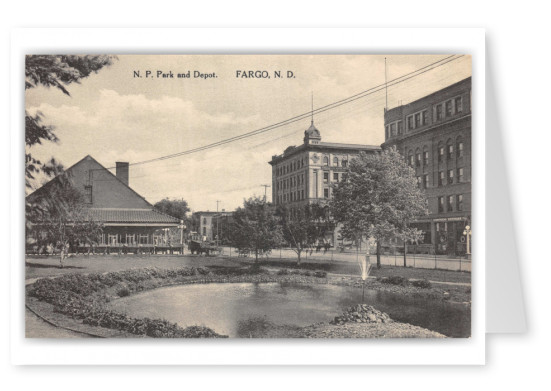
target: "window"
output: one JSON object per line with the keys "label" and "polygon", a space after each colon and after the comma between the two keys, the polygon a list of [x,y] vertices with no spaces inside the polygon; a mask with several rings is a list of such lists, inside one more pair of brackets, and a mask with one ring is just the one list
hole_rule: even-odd
{"label": "window", "polygon": [[459,211],[463,211],[463,195],[457,195],[457,210]]}
{"label": "window", "polygon": [[419,152],[417,153],[416,154],[416,167],[420,167],[421,165],[421,153]]}
{"label": "window", "polygon": [[206,227],[203,227],[203,236],[206,236]]}
{"label": "window", "polygon": [[207,219],[205,218],[203,218],[203,225],[206,225],[207,223]]}
{"label": "window", "polygon": [[140,234],[139,237],[139,244],[148,244],[149,240],[148,240],[149,238],[147,234]]}
{"label": "window", "polygon": [[337,167],[339,166],[339,162],[337,157],[334,157],[333,160],[333,165]]}
{"label": "window", "polygon": [[339,181],[339,175],[338,173],[334,173],[333,176],[333,180],[337,182]]}
{"label": "window", "polygon": [[444,211],[444,197],[438,197],[438,211],[439,213],[443,213]]}
{"label": "window", "polygon": [[324,198],[329,198],[329,190],[330,189],[326,188],[324,190]]}
{"label": "window", "polygon": [[424,110],[421,115],[422,115],[422,125],[427,125],[428,123],[428,111],[426,110]]}
{"label": "window", "polygon": [[444,152],[444,148],[442,145],[440,148],[439,146],[438,153],[438,162],[441,163],[443,162]]}
{"label": "window", "polygon": [[412,168],[414,165],[414,157],[412,153],[410,151],[409,160],[409,164]]}
{"label": "window", "polygon": [[460,158],[464,156],[464,146],[463,142],[459,142],[457,148],[458,153],[458,157]]}
{"label": "window", "polygon": [[387,139],[390,137],[390,133],[389,129],[390,127],[388,124],[386,127],[386,137]]}
{"label": "window", "polygon": [[442,171],[439,172],[439,177],[438,184],[439,186],[443,186],[444,184],[444,180],[445,180],[444,176],[444,172]]}
{"label": "window", "polygon": [[391,136],[395,136],[396,134],[396,123],[392,123],[390,126],[390,132]]}
{"label": "window", "polygon": [[447,158],[448,160],[453,158],[453,150],[454,152],[453,144],[452,146],[451,144],[447,146]]}
{"label": "window", "polygon": [[453,210],[453,204],[454,196],[451,196],[451,195],[447,197],[447,210],[448,212],[452,212]]}
{"label": "window", "polygon": [[413,116],[408,116],[407,119],[407,130],[412,130],[413,128]]}
{"label": "window", "polygon": [[421,176],[417,176],[416,178],[417,180],[417,184],[419,188],[422,188],[422,178]]}
{"label": "window", "polygon": [[448,184],[453,184],[454,171],[452,170],[448,170]]}
{"label": "window", "polygon": [[329,174],[328,172],[324,172],[324,183],[328,183],[329,179]]}
{"label": "window", "polygon": [[452,100],[449,100],[445,102],[445,113],[446,117],[450,117],[452,114]]}
{"label": "window", "polygon": [[415,121],[415,128],[418,128],[421,124],[421,113],[417,113],[414,115]]}
{"label": "window", "polygon": [[428,188],[429,182],[429,176],[428,174],[424,174],[423,177],[423,187],[424,189]]}
{"label": "window", "polygon": [[85,187],[85,203],[92,204],[92,186],[88,185],[86,186]]}
{"label": "window", "polygon": [[462,168],[458,168],[457,171],[458,183],[462,183],[464,178],[464,169]]}
{"label": "window", "polygon": [[118,245],[118,239],[117,235],[114,235],[108,234],[108,244],[111,245]]}
{"label": "window", "polygon": [[301,190],[301,199],[304,199],[304,190]]}
{"label": "window", "polygon": [[326,155],[323,159],[323,164],[324,166],[328,166],[329,164],[329,159]]}
{"label": "window", "polygon": [[455,113],[461,113],[462,111],[462,99],[461,97],[457,97],[456,99],[455,97]]}
{"label": "window", "polygon": [[346,168],[347,166],[347,160],[342,160],[342,167]]}
{"label": "window", "polygon": [[424,151],[426,152],[423,152],[423,165],[426,166],[429,164],[429,155],[428,151]]}
{"label": "window", "polygon": [[398,121],[397,123],[398,135],[404,134],[403,133],[403,128],[402,121]]}
{"label": "window", "polygon": [[136,244],[135,241],[135,235],[133,234],[126,234],[126,244],[129,246],[134,246]]}
{"label": "window", "polygon": [[442,120],[443,116],[442,115],[442,105],[440,104],[438,105],[436,105],[436,120]]}

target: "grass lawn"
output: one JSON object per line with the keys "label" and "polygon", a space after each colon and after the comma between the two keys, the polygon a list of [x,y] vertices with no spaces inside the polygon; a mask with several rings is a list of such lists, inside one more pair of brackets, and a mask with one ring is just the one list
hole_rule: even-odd
{"label": "grass lawn", "polygon": [[[176,255],[154,255],[148,256],[124,255],[120,256],[116,255],[81,255],[70,257],[64,261],[64,267],[59,269],[59,257],[31,256],[26,257],[25,269],[26,279],[32,279],[45,277],[58,276],[71,273],[113,272],[136,268],[155,267],[166,269],[180,268],[184,266],[237,267],[253,264],[255,259],[247,258],[211,257],[191,255],[180,256]],[[370,276],[375,277],[401,276],[411,279],[421,279],[425,278],[432,281],[460,283],[471,283],[471,274],[467,272],[462,272],[442,270],[406,268],[383,265],[381,269],[372,268]],[[302,262],[300,268],[312,270],[322,270],[332,274],[359,275],[359,269],[357,263],[338,261],[334,262],[310,259]],[[297,268],[296,259],[269,260],[261,259],[258,264],[268,268],[285,268],[292,269]]]}

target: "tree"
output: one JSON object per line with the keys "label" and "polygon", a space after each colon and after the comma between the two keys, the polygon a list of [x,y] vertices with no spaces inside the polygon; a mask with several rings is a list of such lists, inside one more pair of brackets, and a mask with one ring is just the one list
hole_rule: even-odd
{"label": "tree", "polygon": [[275,211],[275,207],[260,197],[252,197],[244,201],[243,207],[236,210],[233,215],[229,237],[232,245],[241,251],[254,252],[255,256],[255,262],[257,262],[259,254],[266,253],[279,246],[282,242],[282,232],[280,223]]}
{"label": "tree", "polygon": [[302,252],[312,247],[318,241],[324,239],[325,233],[331,230],[331,224],[327,210],[318,204],[306,205],[300,208],[290,209],[285,206],[281,206],[278,210],[282,227],[283,240],[297,253],[297,264],[300,265]]}
{"label": "tree", "polygon": [[[73,83],[79,83],[83,79],[107,66],[112,64],[116,57],[111,55],[27,55],[25,59],[25,90],[40,86],[57,88],[65,94],[70,96],[67,86]],[[27,188],[31,188],[35,175],[41,172],[51,177],[56,167],[40,161],[32,156],[28,149],[37,144],[47,141],[58,142],[53,126],[44,124],[44,116],[40,111],[33,115],[25,111],[25,141],[27,148],[25,159],[26,163],[25,174]]]}
{"label": "tree", "polygon": [[82,193],[72,185],[69,174],[64,172],[58,175],[46,185],[32,194],[28,197],[27,208],[27,237],[34,238],[37,247],[51,246],[60,252],[60,266],[63,267],[63,261],[68,252],[71,245],[85,244],[92,246],[98,243],[102,230],[102,224],[90,219],[85,206]]}
{"label": "tree", "polygon": [[[187,229],[191,229],[191,219],[187,218],[187,214],[190,210],[187,201],[180,199],[181,200],[175,199],[172,200],[167,197],[158,202],[154,204],[154,208],[159,211],[170,216],[177,218],[183,222]],[[183,228],[177,227],[179,228],[170,228],[168,231],[168,236],[171,243],[175,243],[180,242],[181,238],[183,241]]]}
{"label": "tree", "polygon": [[176,199],[170,200],[169,198],[165,198],[160,201],[154,204],[154,208],[161,212],[184,221],[187,220],[187,214],[190,210],[187,201],[182,199],[178,200]]}
{"label": "tree", "polygon": [[[422,232],[409,226],[411,220],[428,214],[426,198],[419,188],[414,169],[408,166],[401,155],[394,150],[390,149],[376,155],[368,155],[362,152],[358,158],[352,160],[344,180],[335,187],[331,207],[332,213],[336,221],[342,223],[342,233],[349,238],[363,237],[376,239],[377,248],[377,267],[380,267],[380,249],[382,241],[394,238],[399,238],[405,241],[410,240],[416,241],[420,239]],[[367,256],[369,256],[369,246],[367,246]]]}

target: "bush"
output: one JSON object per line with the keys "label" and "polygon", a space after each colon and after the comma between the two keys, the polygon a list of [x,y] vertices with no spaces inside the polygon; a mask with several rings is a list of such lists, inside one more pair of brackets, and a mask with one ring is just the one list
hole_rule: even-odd
{"label": "bush", "polygon": [[314,277],[321,278],[326,278],[327,276],[327,272],[323,271],[315,271],[313,274]]}
{"label": "bush", "polygon": [[280,269],[277,273],[277,275],[289,275],[290,273],[291,272],[287,269]]}
{"label": "bush", "polygon": [[407,286],[409,284],[409,280],[407,278],[400,276],[392,276],[390,277],[384,277],[380,279],[380,282],[387,284],[403,286]]}
{"label": "bush", "polygon": [[41,279],[26,288],[28,295],[49,303],[53,305],[54,311],[81,320],[85,324],[109,328],[139,335],[146,335],[152,337],[185,338],[200,338],[223,337],[207,327],[197,326],[183,328],[174,323],[158,319],[141,319],[131,318],[124,314],[109,310],[105,307],[108,297],[102,290],[115,287],[116,294],[120,297],[128,296],[132,291],[140,291],[146,289],[150,284],[149,280],[175,278],[185,276],[204,275],[210,273],[209,268],[184,268],[176,270],[162,270],[151,268],[132,270],[104,274],[76,275],[67,275],[51,279]]}
{"label": "bush", "polygon": [[117,290],[117,295],[120,297],[125,297],[130,295],[130,290],[125,285]]}
{"label": "bush", "polygon": [[432,287],[432,284],[426,279],[422,279],[424,280],[416,280],[411,282],[411,284],[415,287],[428,289]]}

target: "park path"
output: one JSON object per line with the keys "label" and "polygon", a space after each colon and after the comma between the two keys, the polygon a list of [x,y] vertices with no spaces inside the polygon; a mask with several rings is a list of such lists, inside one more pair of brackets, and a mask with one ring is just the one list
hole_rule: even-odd
{"label": "park path", "polygon": [[90,338],[86,335],[81,333],[71,331],[57,327],[43,320],[27,308],[25,310],[25,337],[28,338]]}

